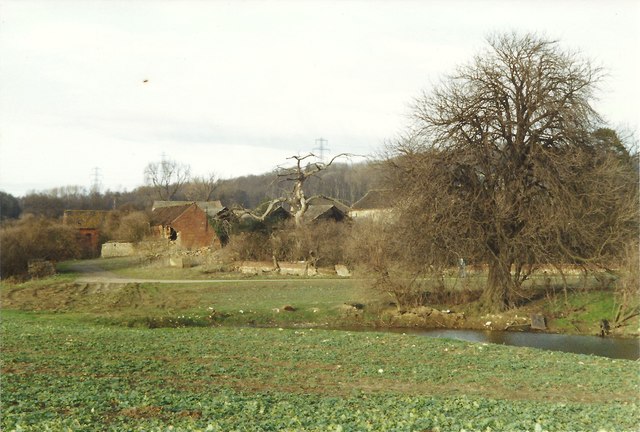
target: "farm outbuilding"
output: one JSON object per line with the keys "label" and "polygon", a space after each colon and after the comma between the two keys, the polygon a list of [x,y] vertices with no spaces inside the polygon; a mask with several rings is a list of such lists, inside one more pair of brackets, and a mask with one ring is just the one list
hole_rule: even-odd
{"label": "farm outbuilding", "polygon": [[204,247],[210,247],[221,248],[221,243],[214,229],[210,224],[208,215],[203,209],[194,202],[183,204],[179,202],[177,205],[168,205],[153,208],[150,222],[152,233],[157,237],[161,237],[173,242],[178,246],[187,249],[194,249]]}
{"label": "farm outbuilding", "polygon": [[339,200],[321,195],[312,197],[307,200],[308,208],[304,216],[304,220],[308,222],[312,222],[324,220],[333,220],[337,222],[343,221],[349,218],[349,214],[350,208]]}
{"label": "farm outbuilding", "polygon": [[328,204],[326,205],[310,205],[305,213],[303,217],[306,222],[312,222],[332,220],[336,222],[341,222],[348,218],[347,214],[339,208],[334,205]]}
{"label": "farm outbuilding", "polygon": [[110,211],[86,210],[65,210],[63,217],[63,224],[75,228],[77,233],[76,236],[84,256],[97,256],[99,252],[99,245],[100,231]]}

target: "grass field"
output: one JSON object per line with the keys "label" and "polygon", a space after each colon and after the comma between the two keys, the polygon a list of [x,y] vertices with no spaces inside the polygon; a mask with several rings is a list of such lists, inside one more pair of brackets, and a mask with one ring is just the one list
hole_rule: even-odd
{"label": "grass field", "polygon": [[129,328],[78,321],[73,315],[65,314],[2,311],[2,430],[212,430],[223,431],[295,430],[342,431],[371,430],[426,431],[477,430],[608,430],[635,430],[640,416],[637,397],[640,383],[636,362],[491,345],[476,344],[395,334],[357,333],[313,329],[201,328]]}

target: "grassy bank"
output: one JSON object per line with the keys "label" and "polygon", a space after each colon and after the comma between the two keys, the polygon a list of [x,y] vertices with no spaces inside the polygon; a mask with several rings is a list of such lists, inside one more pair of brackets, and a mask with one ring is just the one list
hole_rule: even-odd
{"label": "grassy bank", "polygon": [[[371,290],[366,280],[337,278],[249,276],[232,273],[207,273],[205,268],[178,269],[172,268],[158,269],[130,259],[111,259],[64,263],[61,267],[64,272],[55,277],[18,284],[0,283],[3,308],[30,311],[46,311],[73,314],[89,320],[127,326],[163,327],[223,325],[305,327],[434,327],[504,329],[511,323],[527,322],[531,314],[543,314],[547,319],[549,331],[578,334],[598,334],[602,318],[612,321],[616,308],[612,291],[594,289],[594,283],[589,284],[575,277],[566,294],[559,287],[546,283],[544,289],[531,287],[537,298],[516,309],[500,314],[485,314],[476,310],[474,303],[431,305],[437,310],[451,310],[458,313],[450,315],[434,314],[427,317],[398,311],[389,295]],[[115,273],[119,276],[191,281],[196,278],[217,277],[201,283],[134,283],[73,283],[82,274],[73,272],[83,267]],[[640,320],[637,316],[613,332],[617,335],[638,335]]]}
{"label": "grassy bank", "polygon": [[[154,283],[134,284],[74,284],[64,280],[53,279],[48,283],[37,281],[16,285],[2,285],[3,308],[31,311],[47,311],[80,315],[86,319],[127,326],[229,325],[289,326],[310,324],[324,326],[334,326],[340,323],[361,323],[363,315],[355,313],[346,303],[363,302],[371,299],[365,290],[349,280],[325,280],[299,279],[294,281],[253,279],[244,281],[222,282],[207,284],[158,284]],[[366,318],[373,320],[375,316],[372,311]]]}
{"label": "grassy bank", "polygon": [[74,430],[166,430],[170,424],[177,430],[488,430],[630,430],[636,427],[640,414],[637,402],[639,383],[636,362],[542,351],[391,334],[355,333],[320,330],[225,328],[176,328],[150,329],[117,327],[77,322],[71,315],[4,311],[2,317],[2,430],[61,430],[68,427]]}

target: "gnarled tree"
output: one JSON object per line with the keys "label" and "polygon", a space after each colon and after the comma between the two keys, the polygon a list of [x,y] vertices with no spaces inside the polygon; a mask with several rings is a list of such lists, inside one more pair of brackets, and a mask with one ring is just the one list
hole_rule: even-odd
{"label": "gnarled tree", "polygon": [[481,300],[486,310],[502,310],[516,304],[521,285],[537,265],[545,263],[609,264],[624,241],[637,235],[638,207],[637,171],[628,158],[620,156],[621,146],[601,129],[596,132],[601,120],[590,104],[602,71],[576,55],[562,51],[556,42],[532,35],[507,34],[490,38],[488,49],[460,68],[432,92],[423,94],[415,103],[415,124],[410,134],[395,145],[395,155],[390,160],[402,209],[398,232],[414,269],[453,263],[460,258],[488,265],[488,282]]}
{"label": "gnarled tree", "polygon": [[280,167],[276,170],[276,174],[279,180],[292,185],[292,189],[283,196],[270,201],[262,215],[251,215],[254,219],[262,221],[269,215],[271,211],[277,204],[286,202],[290,205],[294,218],[296,227],[301,227],[303,224],[303,217],[308,208],[308,200],[305,194],[304,187],[306,182],[311,178],[329,167],[338,159],[342,157],[350,157],[355,155],[344,153],[336,155],[327,163],[319,161],[304,163],[306,161],[318,158],[312,152],[305,155],[295,155],[286,159],[295,160],[295,165],[288,167]]}

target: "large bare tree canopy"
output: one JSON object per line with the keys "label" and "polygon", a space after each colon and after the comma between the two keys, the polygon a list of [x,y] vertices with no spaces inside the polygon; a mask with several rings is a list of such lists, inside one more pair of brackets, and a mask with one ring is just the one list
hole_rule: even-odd
{"label": "large bare tree canopy", "polygon": [[624,243],[638,235],[638,193],[637,170],[631,157],[613,131],[605,129],[591,104],[602,71],[576,54],[563,51],[557,42],[532,35],[505,34],[491,38],[487,49],[446,79],[433,91],[422,95],[415,103],[415,123],[410,133],[396,144],[390,162],[402,208],[397,232],[415,269],[446,265],[461,259],[489,266],[489,277],[481,302],[487,309],[500,310],[516,304],[522,283],[538,265],[570,263],[608,265]]}
{"label": "large bare tree canopy", "polygon": [[150,163],[145,167],[144,173],[146,183],[152,186],[157,196],[161,200],[172,200],[177,193],[190,179],[190,167],[174,160],[170,160],[163,157],[160,162]]}

